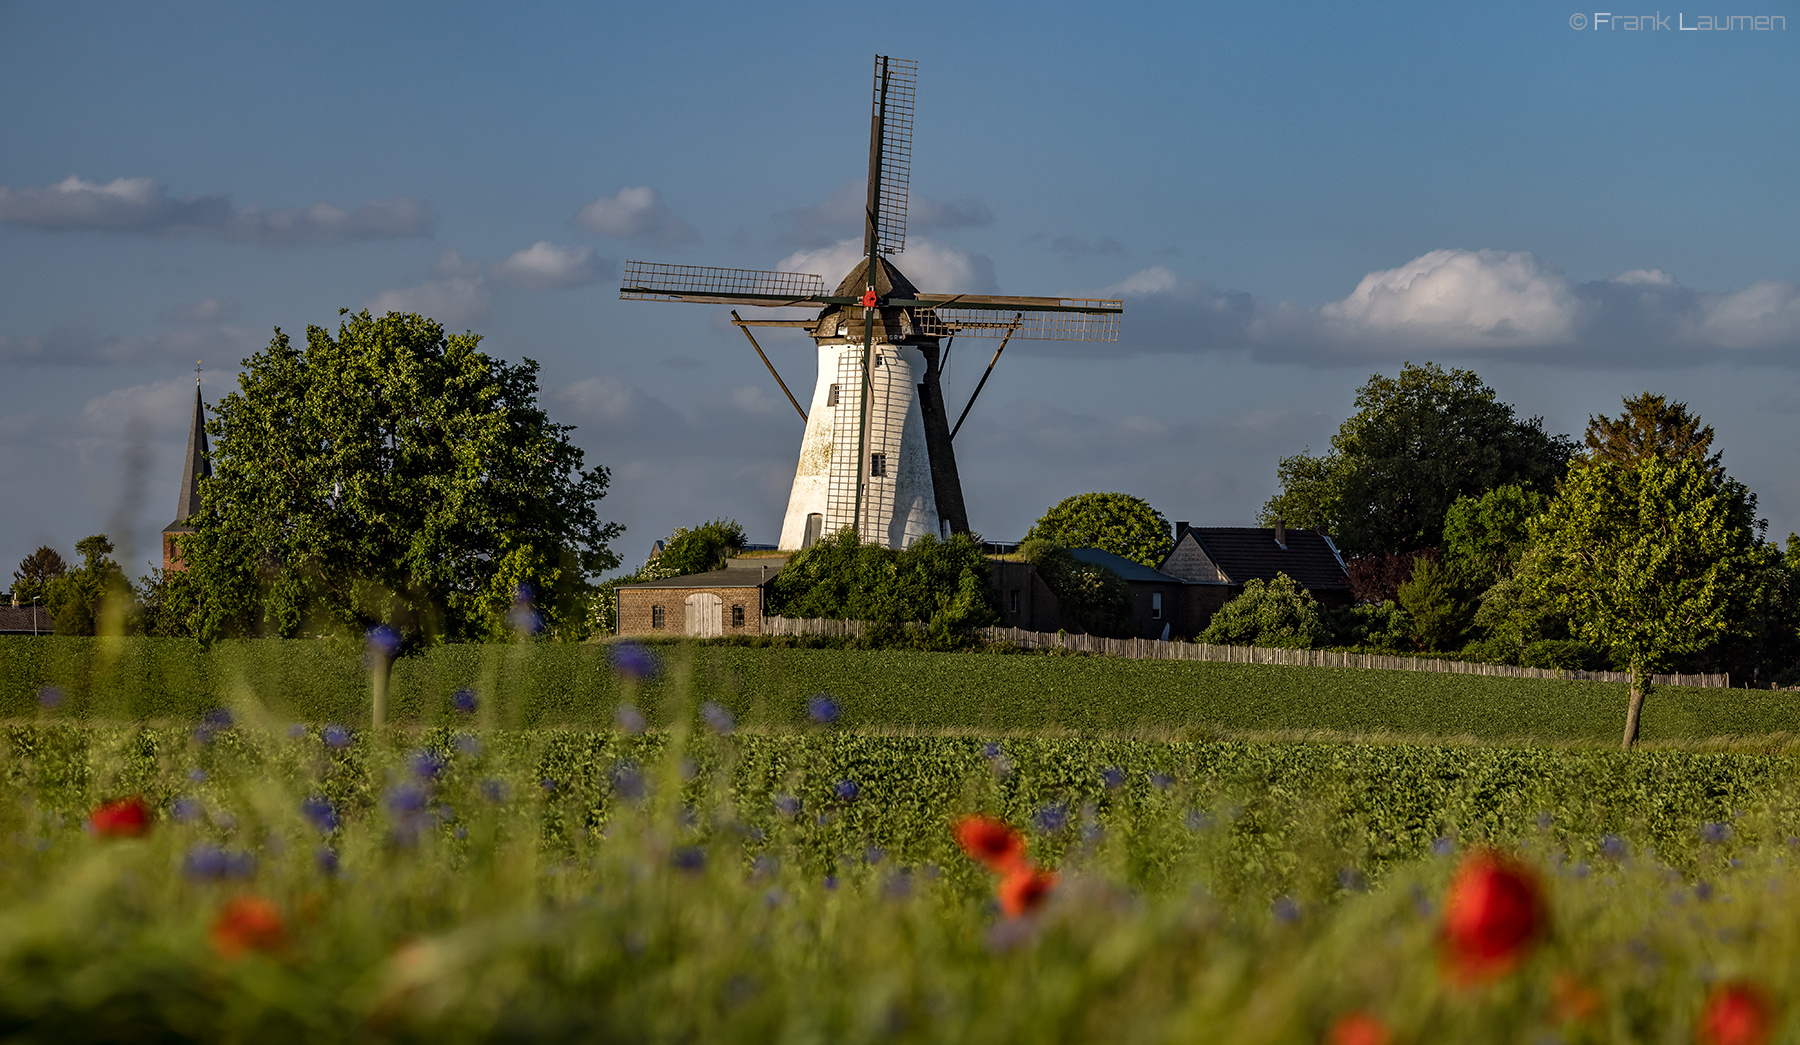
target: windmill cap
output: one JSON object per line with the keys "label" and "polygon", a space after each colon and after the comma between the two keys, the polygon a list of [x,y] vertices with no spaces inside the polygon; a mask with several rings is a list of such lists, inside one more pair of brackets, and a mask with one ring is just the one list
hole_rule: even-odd
{"label": "windmill cap", "polygon": [[[831,305],[822,310],[816,336],[819,340],[836,339],[861,343],[863,331],[863,315],[860,306]],[[911,315],[914,309],[885,307],[878,310],[875,320],[875,336],[877,341],[912,340],[937,341],[936,335],[916,334]],[[912,298],[919,293],[918,288],[886,258],[878,255],[874,290],[879,297]],[[834,296],[861,298],[868,287],[868,260],[865,256],[839,284]],[[900,338],[889,337],[896,333]]]}

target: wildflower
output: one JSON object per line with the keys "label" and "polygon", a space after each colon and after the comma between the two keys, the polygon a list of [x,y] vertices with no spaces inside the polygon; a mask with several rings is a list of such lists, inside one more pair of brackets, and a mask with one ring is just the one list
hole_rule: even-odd
{"label": "wildflower", "polygon": [[646,720],[640,711],[631,704],[621,704],[615,709],[614,718],[615,725],[624,732],[631,734],[640,734],[646,727]]}
{"label": "wildflower", "polygon": [[1542,935],[1548,916],[1538,882],[1529,869],[1493,851],[1479,850],[1466,857],[1449,884],[1444,903],[1443,939],[1452,973],[1462,981],[1485,981],[1502,975],[1518,964]]}
{"label": "wildflower", "polygon": [[349,746],[351,742],[351,736],[349,731],[343,727],[336,725],[327,725],[321,732],[321,738],[326,747],[335,750],[341,750]]}
{"label": "wildflower", "polygon": [[409,767],[415,777],[422,781],[430,781],[439,776],[445,767],[444,757],[433,750],[425,749],[413,753],[408,760]]}
{"label": "wildflower", "polygon": [[1061,804],[1050,804],[1040,808],[1035,815],[1035,822],[1040,831],[1049,834],[1058,832],[1066,825],[1068,817],[1068,808]]}
{"label": "wildflower", "polygon": [[1326,1039],[1327,1045],[1387,1045],[1391,1040],[1391,1035],[1386,1025],[1378,1018],[1364,1011],[1354,1011],[1341,1016],[1332,1024]]}
{"label": "wildflower", "polygon": [[300,739],[306,736],[307,728],[303,723],[293,723],[288,726],[286,733],[290,739]]}
{"label": "wildflower", "polygon": [[1539,830],[1548,830],[1554,825],[1554,819],[1551,813],[1547,811],[1539,811],[1535,818],[1535,824]]}
{"label": "wildflower", "polygon": [[176,799],[171,806],[171,815],[179,822],[190,822],[198,819],[202,816],[204,811],[202,805],[197,799],[187,796],[183,796]]}
{"label": "wildflower", "polygon": [[107,838],[138,837],[147,833],[151,825],[152,810],[142,797],[134,796],[103,803],[94,809],[90,815],[88,825],[90,832],[99,837]]}
{"label": "wildflower", "polygon": [[415,816],[423,812],[427,803],[427,797],[424,791],[416,785],[407,784],[390,789],[384,797],[384,802],[390,814],[397,819]]}
{"label": "wildflower", "polygon": [[461,733],[456,736],[453,743],[458,752],[468,757],[473,757],[480,754],[483,748],[480,739],[470,733]]}
{"label": "wildflower", "polygon": [[1709,844],[1722,844],[1730,838],[1731,830],[1729,826],[1723,823],[1713,822],[1706,822],[1699,829],[1699,835],[1703,841]]}
{"label": "wildflower", "polygon": [[842,779],[833,784],[833,793],[840,801],[849,802],[856,800],[860,790],[859,786],[854,780]]}
{"label": "wildflower", "polygon": [[1602,999],[1598,992],[1578,978],[1568,973],[1559,973],[1553,978],[1552,987],[1554,1011],[1558,1021],[1564,1023],[1583,1023],[1597,1013],[1602,1003]]}
{"label": "wildflower", "polygon": [[234,959],[249,951],[271,952],[280,949],[285,942],[285,924],[281,913],[270,901],[254,895],[242,895],[228,900],[211,926],[210,939],[216,952],[226,959]]}
{"label": "wildflower", "polygon": [[1609,833],[1603,836],[1600,846],[1601,853],[1608,858],[1616,861],[1624,858],[1628,850],[1625,841],[1618,835]]}
{"label": "wildflower", "polygon": [[187,778],[191,781],[197,783],[205,782],[208,778],[207,773],[203,770],[196,767],[188,770],[186,774]]}
{"label": "wildflower", "polygon": [[1761,1045],[1769,1039],[1774,1029],[1774,1006],[1766,992],[1757,985],[1744,981],[1734,981],[1715,988],[1705,1002],[1696,1029],[1696,1038],[1703,1045]]}
{"label": "wildflower", "polygon": [[697,872],[704,867],[706,856],[705,851],[697,847],[689,846],[676,849],[672,855],[671,860],[672,865],[678,869],[690,873]]}
{"label": "wildflower", "polygon": [[337,812],[329,800],[321,796],[310,796],[301,803],[300,810],[304,818],[321,834],[328,834],[336,830],[340,822]]}
{"label": "wildflower", "polygon": [[828,891],[836,891],[839,885],[839,881],[836,875],[829,874],[824,877],[823,882],[824,888]]}
{"label": "wildflower", "polygon": [[204,727],[214,731],[218,731],[231,728],[234,723],[234,718],[228,709],[222,708],[214,708],[204,716],[203,723]]}
{"label": "wildflower", "polygon": [[874,846],[866,847],[865,854],[865,859],[868,864],[873,865],[877,865],[881,863],[885,857],[885,850],[880,847]]}
{"label": "wildflower", "polygon": [[622,798],[634,801],[643,797],[646,790],[644,778],[636,763],[629,760],[622,760],[613,766],[612,777],[616,793]]}
{"label": "wildflower", "polygon": [[1028,865],[1020,865],[1007,874],[998,887],[997,894],[1003,912],[1009,917],[1016,918],[1030,913],[1042,906],[1055,886],[1057,879],[1056,873],[1034,868]]}
{"label": "wildflower", "polygon": [[329,846],[320,846],[315,855],[315,863],[320,872],[329,877],[334,877],[340,872],[340,861],[338,853]]}
{"label": "wildflower", "polygon": [[553,794],[557,788],[557,782],[551,778],[547,777],[540,780],[540,785],[543,791],[547,794]]}
{"label": "wildflower", "polygon": [[1172,776],[1159,772],[1150,775],[1151,783],[1159,790],[1166,790],[1172,786],[1174,782],[1174,778]]}
{"label": "wildflower", "polygon": [[184,854],[182,872],[185,877],[197,881],[219,881],[234,878],[248,878],[254,875],[256,864],[255,857],[246,851],[230,852],[213,845],[202,843],[192,847]]}
{"label": "wildflower", "polygon": [[1115,790],[1124,785],[1126,778],[1126,774],[1120,767],[1112,766],[1104,769],[1101,774],[1103,783],[1108,790]]}
{"label": "wildflower", "polygon": [[1444,857],[1454,854],[1455,844],[1451,838],[1441,836],[1432,841],[1431,850],[1434,856]]}
{"label": "wildflower", "polygon": [[701,708],[701,715],[707,726],[715,732],[723,735],[731,733],[735,723],[734,718],[730,712],[715,702],[704,702]]}
{"label": "wildflower", "polygon": [[999,744],[994,742],[987,742],[983,744],[982,752],[984,757],[989,759],[993,759],[1001,756],[1002,750]]}
{"label": "wildflower", "polygon": [[460,688],[453,693],[451,702],[454,709],[464,714],[471,714],[478,708],[478,700],[473,690],[466,688]]}
{"label": "wildflower", "polygon": [[620,676],[633,681],[640,681],[654,675],[657,670],[657,662],[653,654],[643,646],[630,642],[618,642],[611,647],[610,659],[613,670]]}
{"label": "wildflower", "polygon": [[1277,899],[1272,906],[1272,912],[1277,921],[1286,924],[1294,924],[1302,918],[1302,909],[1298,902],[1290,897],[1284,896]]}
{"label": "wildflower", "polygon": [[816,693],[809,698],[807,705],[808,714],[816,723],[828,725],[834,723],[839,719],[841,712],[839,704],[829,693]]}
{"label": "wildflower", "polygon": [[1352,892],[1361,892],[1367,889],[1367,882],[1365,877],[1357,868],[1347,867],[1340,870],[1337,879],[1340,888]]}
{"label": "wildflower", "polygon": [[528,635],[536,634],[543,629],[543,617],[531,606],[534,594],[532,587],[527,584],[521,584],[516,588],[513,608],[509,612],[509,622],[516,631]]}
{"label": "wildflower", "polygon": [[1190,810],[1185,814],[1184,822],[1189,830],[1197,832],[1210,830],[1213,825],[1213,821],[1211,816],[1199,810]]}
{"label": "wildflower", "polygon": [[366,652],[373,662],[374,658],[390,659],[396,655],[401,645],[401,638],[398,633],[384,625],[378,625],[369,629],[366,635]]}
{"label": "wildflower", "polygon": [[482,796],[490,801],[497,802],[502,801],[504,797],[504,786],[498,781],[489,779],[481,782],[480,789]]}
{"label": "wildflower", "polygon": [[956,840],[965,853],[991,870],[1000,873],[1009,872],[1025,862],[1026,844],[1024,837],[1002,821],[978,815],[969,815],[958,820],[953,829]]}
{"label": "wildflower", "polygon": [[60,707],[64,701],[64,692],[54,685],[44,685],[38,690],[37,697],[40,706],[50,710]]}
{"label": "wildflower", "polygon": [[778,812],[787,817],[792,817],[798,814],[802,807],[801,800],[790,794],[778,794],[773,798],[773,803]]}

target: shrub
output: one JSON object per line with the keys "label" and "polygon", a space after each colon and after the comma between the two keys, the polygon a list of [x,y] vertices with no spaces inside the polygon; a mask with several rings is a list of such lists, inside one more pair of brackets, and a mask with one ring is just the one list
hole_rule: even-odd
{"label": "shrub", "polygon": [[1275,579],[1266,584],[1259,579],[1249,580],[1242,594],[1229,602],[1215,614],[1199,640],[1205,643],[1293,648],[1311,648],[1323,645],[1330,638],[1330,630],[1324,622],[1318,604],[1310,592],[1298,585],[1284,573],[1278,573]]}
{"label": "shrub", "polygon": [[1167,520],[1143,499],[1122,493],[1087,493],[1067,498],[1052,507],[1027,531],[1026,539],[1040,538],[1052,540],[1068,548],[1088,547],[1102,549],[1151,567],[1157,567],[1173,548],[1172,530]]}

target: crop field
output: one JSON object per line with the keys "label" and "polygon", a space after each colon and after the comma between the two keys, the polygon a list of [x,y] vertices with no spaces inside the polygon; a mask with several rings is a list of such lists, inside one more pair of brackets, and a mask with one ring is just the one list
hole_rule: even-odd
{"label": "crop field", "polygon": [[[1128,660],[1099,657],[752,647],[677,643],[659,646],[669,670],[642,684],[620,681],[610,670],[607,648],[599,645],[447,646],[398,660],[393,671],[391,710],[397,720],[429,725],[456,721],[451,699],[458,689],[474,688],[488,700],[487,725],[608,727],[618,702],[633,701],[654,724],[667,724],[677,691],[727,707],[744,723],[773,728],[805,723],[805,702],[814,692],[832,692],[843,706],[843,726],[867,729],[971,730],[991,735],[1051,731],[1118,734],[1222,731],[1227,734],[1291,731],[1523,742],[1613,743],[1623,726],[1623,685],[1365,670]],[[0,720],[32,718],[43,686],[57,688],[71,713],[118,721],[182,720],[246,694],[292,721],[366,723],[369,685],[360,654],[318,642],[262,641],[220,643],[209,649],[185,640],[0,639]],[[1800,730],[1800,693],[1744,690],[1658,688],[1645,707],[1645,742],[1694,742],[1719,737],[1782,737]]]}

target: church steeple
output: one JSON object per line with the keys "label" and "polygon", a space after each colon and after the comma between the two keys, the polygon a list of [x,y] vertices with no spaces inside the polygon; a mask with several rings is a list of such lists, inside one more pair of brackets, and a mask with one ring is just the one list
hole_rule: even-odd
{"label": "church steeple", "polygon": [[[201,512],[201,500],[198,484],[199,480],[212,475],[207,439],[204,428],[205,419],[199,379],[197,375],[193,413],[188,440],[186,458],[176,517],[163,531],[163,568],[165,572],[185,569],[187,564],[181,559],[174,540],[178,535],[193,532],[188,520]],[[196,374],[200,371],[197,363]]]}

